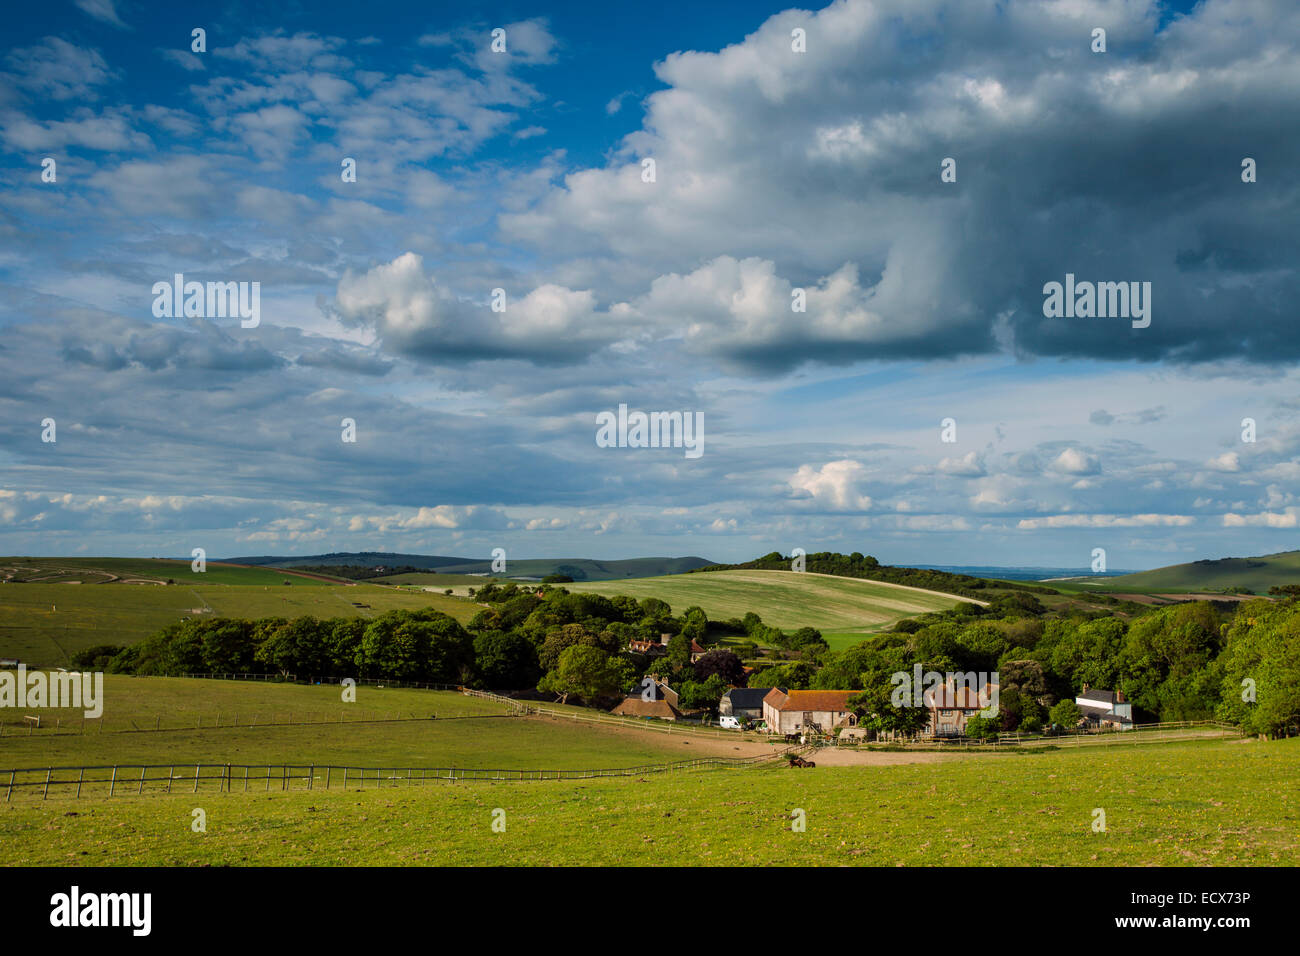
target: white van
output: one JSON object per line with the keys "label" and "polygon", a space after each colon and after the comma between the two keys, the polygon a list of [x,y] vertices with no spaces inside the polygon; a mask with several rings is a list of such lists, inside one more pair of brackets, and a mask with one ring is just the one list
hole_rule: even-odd
{"label": "white van", "polygon": [[719,727],[727,729],[741,729],[741,725],[737,717],[730,715],[723,715],[719,717]]}

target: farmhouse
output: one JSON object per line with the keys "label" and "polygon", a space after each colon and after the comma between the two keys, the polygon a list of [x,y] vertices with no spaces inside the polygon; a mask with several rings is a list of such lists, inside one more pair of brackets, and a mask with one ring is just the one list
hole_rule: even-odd
{"label": "farmhouse", "polygon": [[682,713],[678,708],[678,694],[666,684],[656,680],[654,687],[629,695],[611,711],[614,715],[661,719],[674,721],[682,718]]}
{"label": "farmhouse", "polygon": [[1088,724],[1095,727],[1111,729],[1133,730],[1132,705],[1126,699],[1122,692],[1092,689],[1085,683],[1080,694],[1076,697],[1075,702]]}
{"label": "farmhouse", "polygon": [[719,714],[740,717],[748,717],[754,720],[761,719],[763,714],[763,700],[771,688],[731,688],[723,696],[719,704]]}
{"label": "farmhouse", "polygon": [[635,692],[629,695],[610,712],[616,715],[676,720],[682,717],[682,713],[679,709],[679,700],[678,693],[666,684],[656,678],[653,686]]}
{"label": "farmhouse", "polygon": [[964,734],[967,720],[984,709],[985,705],[981,704],[978,692],[970,686],[957,687],[950,681],[939,686],[925,690],[923,696],[924,704],[929,713],[929,722],[926,732],[931,736],[959,736]]}
{"label": "farmhouse", "polygon": [[769,732],[782,734],[801,733],[829,733],[838,727],[856,725],[856,716],[848,707],[848,699],[860,692],[851,690],[786,690],[773,686],[763,698],[762,715]]}
{"label": "farmhouse", "polygon": [[634,653],[647,654],[653,656],[661,656],[667,652],[667,648],[665,643],[659,641],[655,641],[631,639],[629,642],[629,651]]}
{"label": "farmhouse", "polygon": [[[654,657],[662,656],[667,653],[669,644],[673,635],[666,633],[662,633],[658,641],[631,639],[628,646],[629,651]],[[690,661],[694,664],[707,650],[692,638],[690,645]]]}

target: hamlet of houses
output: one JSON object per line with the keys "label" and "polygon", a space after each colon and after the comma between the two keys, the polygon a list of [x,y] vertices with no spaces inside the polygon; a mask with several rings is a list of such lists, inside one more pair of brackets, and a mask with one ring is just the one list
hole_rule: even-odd
{"label": "hamlet of houses", "polygon": [[[867,731],[857,727],[858,718],[848,701],[861,692],[856,690],[803,690],[778,687],[732,687],[723,694],[716,712],[722,717],[731,717],[775,735],[813,734],[865,740]],[[922,735],[932,737],[953,737],[965,735],[967,722],[988,706],[974,687],[957,685],[951,680],[922,692],[921,703],[929,715]],[[1082,715],[1081,728],[1132,730],[1132,707],[1121,692],[1092,689],[1085,684],[1076,702]],[[610,712],[616,715],[675,721],[685,717],[677,692],[655,676],[639,691],[629,695]],[[665,655],[671,635],[662,633],[659,641],[631,640],[629,650],[654,657]],[[692,638],[690,648],[692,663],[706,651]]]}

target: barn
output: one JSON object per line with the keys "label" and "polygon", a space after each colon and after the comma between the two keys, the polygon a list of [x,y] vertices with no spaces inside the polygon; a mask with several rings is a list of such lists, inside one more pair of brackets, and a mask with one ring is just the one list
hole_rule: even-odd
{"label": "barn", "polygon": [[775,686],[764,696],[762,710],[768,732],[781,734],[804,733],[832,733],[836,728],[856,725],[856,714],[849,708],[848,699],[861,692],[850,690],[785,690]]}

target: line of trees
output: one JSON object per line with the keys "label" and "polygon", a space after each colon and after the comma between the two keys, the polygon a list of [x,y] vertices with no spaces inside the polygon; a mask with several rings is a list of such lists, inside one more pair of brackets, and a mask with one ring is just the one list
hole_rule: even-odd
{"label": "line of trees", "polygon": [[[744,684],[745,673],[738,655],[718,647],[691,662],[691,641],[711,641],[727,629],[744,630],[742,621],[712,623],[698,606],[677,616],[663,600],[567,593],[562,588],[488,584],[478,590],[476,598],[486,605],[464,626],[448,615],[432,609],[388,611],[371,619],[353,618],[192,618],[169,626],[134,646],[102,645],[74,655],[74,665],[119,673],[164,676],[204,672],[263,672],[339,678],[344,676],[458,684],[496,690],[537,690],[593,703],[601,703],[637,688],[648,670],[675,688],[685,707],[715,707],[729,684]],[[632,639],[659,643],[668,634],[667,653],[654,657],[629,651]]]}

